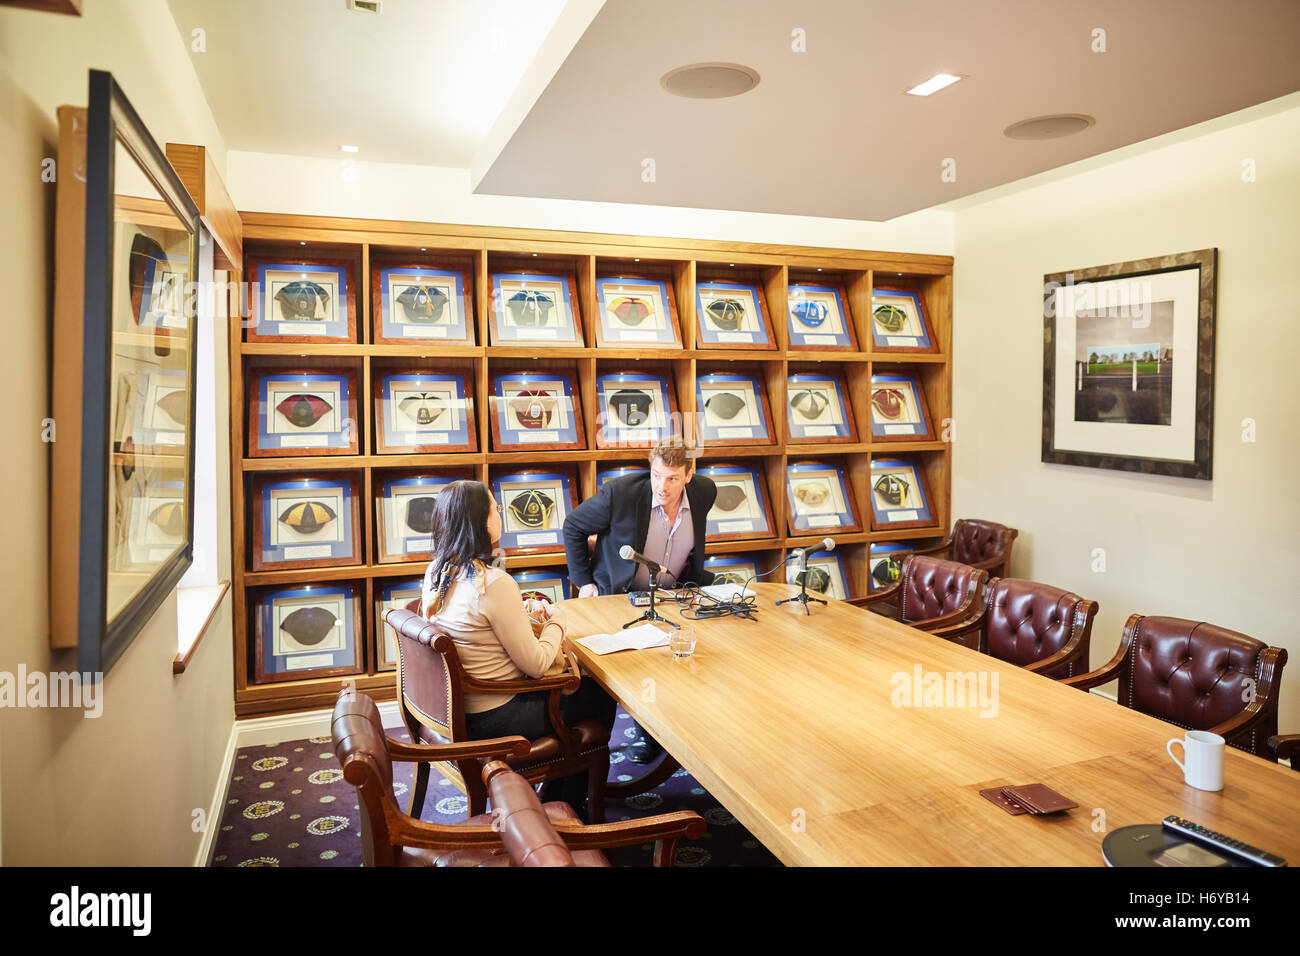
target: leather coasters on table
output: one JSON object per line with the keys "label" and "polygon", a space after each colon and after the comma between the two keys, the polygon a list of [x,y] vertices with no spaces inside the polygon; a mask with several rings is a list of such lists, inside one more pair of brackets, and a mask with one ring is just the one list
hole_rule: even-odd
{"label": "leather coasters on table", "polygon": [[1070,809],[1077,808],[1078,804],[1061,794],[1042,784],[1030,784],[1015,787],[993,788],[979,791],[980,795],[993,802],[1010,814],[1015,815],[1027,813],[1034,815],[1046,815]]}

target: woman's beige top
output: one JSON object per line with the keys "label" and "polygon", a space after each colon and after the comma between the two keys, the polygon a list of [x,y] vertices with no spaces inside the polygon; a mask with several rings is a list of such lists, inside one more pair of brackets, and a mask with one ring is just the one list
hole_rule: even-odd
{"label": "woman's beige top", "polygon": [[[515,680],[541,677],[554,662],[564,634],[564,611],[561,605],[553,606],[551,619],[541,626],[535,626],[525,611],[519,586],[504,570],[480,565],[472,581],[462,576],[450,586],[440,608],[431,614],[437,574],[431,566],[425,575],[421,605],[424,616],[440,625],[454,639],[461,664],[470,675],[483,680]],[[466,713],[479,713],[500,706],[513,698],[514,694],[465,693]]]}

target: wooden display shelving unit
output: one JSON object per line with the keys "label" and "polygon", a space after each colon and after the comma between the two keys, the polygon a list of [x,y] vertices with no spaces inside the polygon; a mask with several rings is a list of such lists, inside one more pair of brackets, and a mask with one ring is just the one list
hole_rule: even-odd
{"label": "wooden display shelving unit", "polygon": [[[785,471],[788,460],[827,460],[843,465],[865,531],[835,535],[854,596],[868,593],[868,544],[888,540],[932,541],[945,535],[950,521],[951,446],[944,441],[871,442],[869,383],[873,371],[906,372],[920,379],[937,436],[951,413],[952,257],[758,244],[254,213],[243,213],[245,257],[279,253],[352,259],[358,280],[356,344],[248,344],[240,321],[230,324],[235,711],[239,717],[331,707],[344,677],[292,680],[260,685],[253,682],[249,588],[317,582],[355,582],[362,597],[365,673],[355,678],[360,689],[381,700],[394,698],[393,672],[376,672],[375,581],[423,575],[423,562],[378,564],[373,498],[378,471],[459,467],[481,480],[513,467],[565,463],[577,473],[579,501],[595,493],[598,464],[646,462],[642,449],[596,449],[596,376],[606,371],[651,370],[669,374],[683,420],[694,421],[696,374],[742,370],[755,373],[768,392],[776,444],[703,448],[700,462],[760,459],[777,535],[757,540],[709,542],[708,552],[752,555],[763,570],[777,563],[790,548],[817,544],[822,534],[788,535]],[[251,479],[266,473],[348,471],[359,475],[365,565],[252,573],[249,536]],[[346,365],[357,373],[360,455],[248,458],[246,399],[249,370],[282,363]],[[376,455],[371,382],[381,369],[398,366],[434,370],[450,367],[467,371],[474,387],[479,449],[475,454]],[[434,265],[451,259],[471,266],[475,346],[373,344],[371,261],[384,256]],[[491,449],[488,395],[496,372],[523,369],[536,362],[539,369],[560,362],[575,370],[589,450],[496,452]],[[489,345],[491,272],[519,268],[563,268],[576,274],[578,303],[587,348],[544,348]],[[674,291],[683,339],[682,350],[595,347],[596,277],[633,271],[665,279]],[[695,283],[720,279],[750,282],[764,289],[777,350],[697,349]],[[817,369],[843,372],[859,442],[787,445],[787,374]],[[842,283],[860,349],[856,352],[789,349],[786,289],[796,282]],[[931,528],[871,531],[868,474],[872,457],[904,457],[920,463],[930,487],[936,520]],[[871,290],[876,277],[889,287],[916,290],[924,303],[939,349],[934,353],[872,352]],[[510,569],[564,565],[563,553],[507,557]]]}

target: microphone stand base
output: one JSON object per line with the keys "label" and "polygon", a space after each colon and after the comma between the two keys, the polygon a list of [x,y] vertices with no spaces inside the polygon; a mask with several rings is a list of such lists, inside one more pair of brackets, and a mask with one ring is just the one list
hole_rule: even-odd
{"label": "microphone stand base", "polygon": [[810,602],[816,602],[825,605],[828,603],[826,600],[810,596],[807,592],[805,583],[801,588],[800,594],[792,597],[775,602],[775,606],[779,606],[786,603],[797,603],[801,604],[806,615],[810,615],[810,610],[808,606]]}

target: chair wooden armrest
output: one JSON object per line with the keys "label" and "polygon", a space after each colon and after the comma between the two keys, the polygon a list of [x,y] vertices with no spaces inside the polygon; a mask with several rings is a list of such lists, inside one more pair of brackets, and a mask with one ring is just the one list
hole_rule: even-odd
{"label": "chair wooden armrest", "polygon": [[491,825],[473,825],[461,824],[453,825],[428,823],[402,814],[389,822],[390,838],[395,845],[436,850],[461,849],[494,849],[502,846],[501,834]]}
{"label": "chair wooden armrest", "polygon": [[1049,671],[1061,665],[1069,663],[1077,655],[1081,641],[1081,635],[1072,639],[1058,651],[1047,657],[1021,666],[1023,670],[1038,673]]}
{"label": "chair wooden armrest", "polygon": [[1300,734],[1289,734],[1285,735],[1274,735],[1268,739],[1267,744],[1270,750],[1278,760],[1289,759],[1293,770],[1300,772]]}
{"label": "chair wooden armrest", "polygon": [[527,693],[554,690],[576,690],[582,676],[569,668],[564,673],[555,676],[520,680],[484,680],[465,674],[462,679],[463,690],[485,693],[500,694]]}
{"label": "chair wooden armrest", "polygon": [[518,735],[444,744],[411,744],[385,737],[385,742],[391,759],[408,762],[445,761],[469,759],[499,758],[507,755],[519,757],[527,755],[532,745],[524,738]]}
{"label": "chair wooden armrest", "polygon": [[[1129,651],[1131,640],[1122,640],[1119,648],[1113,658],[1100,669],[1072,677],[1063,678],[1059,683],[1086,691],[1114,680],[1119,674]],[[1125,631],[1125,636],[1131,638],[1131,631],[1130,626],[1126,624]],[[1134,615],[1129,618],[1130,623],[1141,615]]]}
{"label": "chair wooden armrest", "polygon": [[922,555],[947,555],[952,543],[952,538],[950,537],[939,544],[926,548],[922,548],[914,549],[907,553]]}
{"label": "chair wooden armrest", "polygon": [[1248,704],[1242,711],[1225,721],[1208,729],[1208,732],[1222,736],[1226,742],[1230,743],[1235,739],[1250,732],[1256,725],[1269,716],[1269,709],[1257,700]]}
{"label": "chair wooden armrest", "polygon": [[932,634],[948,629],[960,628],[982,619],[984,611],[981,601],[980,606],[976,608],[966,605],[946,614],[926,620],[908,623],[908,625]]}
{"label": "chair wooden armrest", "polygon": [[672,866],[677,841],[684,837],[697,838],[703,835],[706,828],[704,819],[692,811],[679,811],[647,818],[603,824],[585,825],[577,821],[553,821],[554,829],[571,850],[605,849],[655,841],[654,866]]}
{"label": "chair wooden armrest", "polygon": [[[983,604],[975,614],[954,624],[942,625],[936,628],[930,628],[931,621],[922,622],[924,630],[934,635],[970,647],[966,640],[972,633],[978,634],[974,649],[981,653],[987,653],[987,640],[985,630],[988,608]],[[960,610],[953,614],[961,614]],[[934,621],[944,620],[940,618]]]}
{"label": "chair wooden armrest", "polygon": [[901,576],[900,579],[881,591],[861,597],[850,599],[849,603],[858,607],[867,608],[874,604],[892,599],[896,599],[901,589],[902,581]]}

